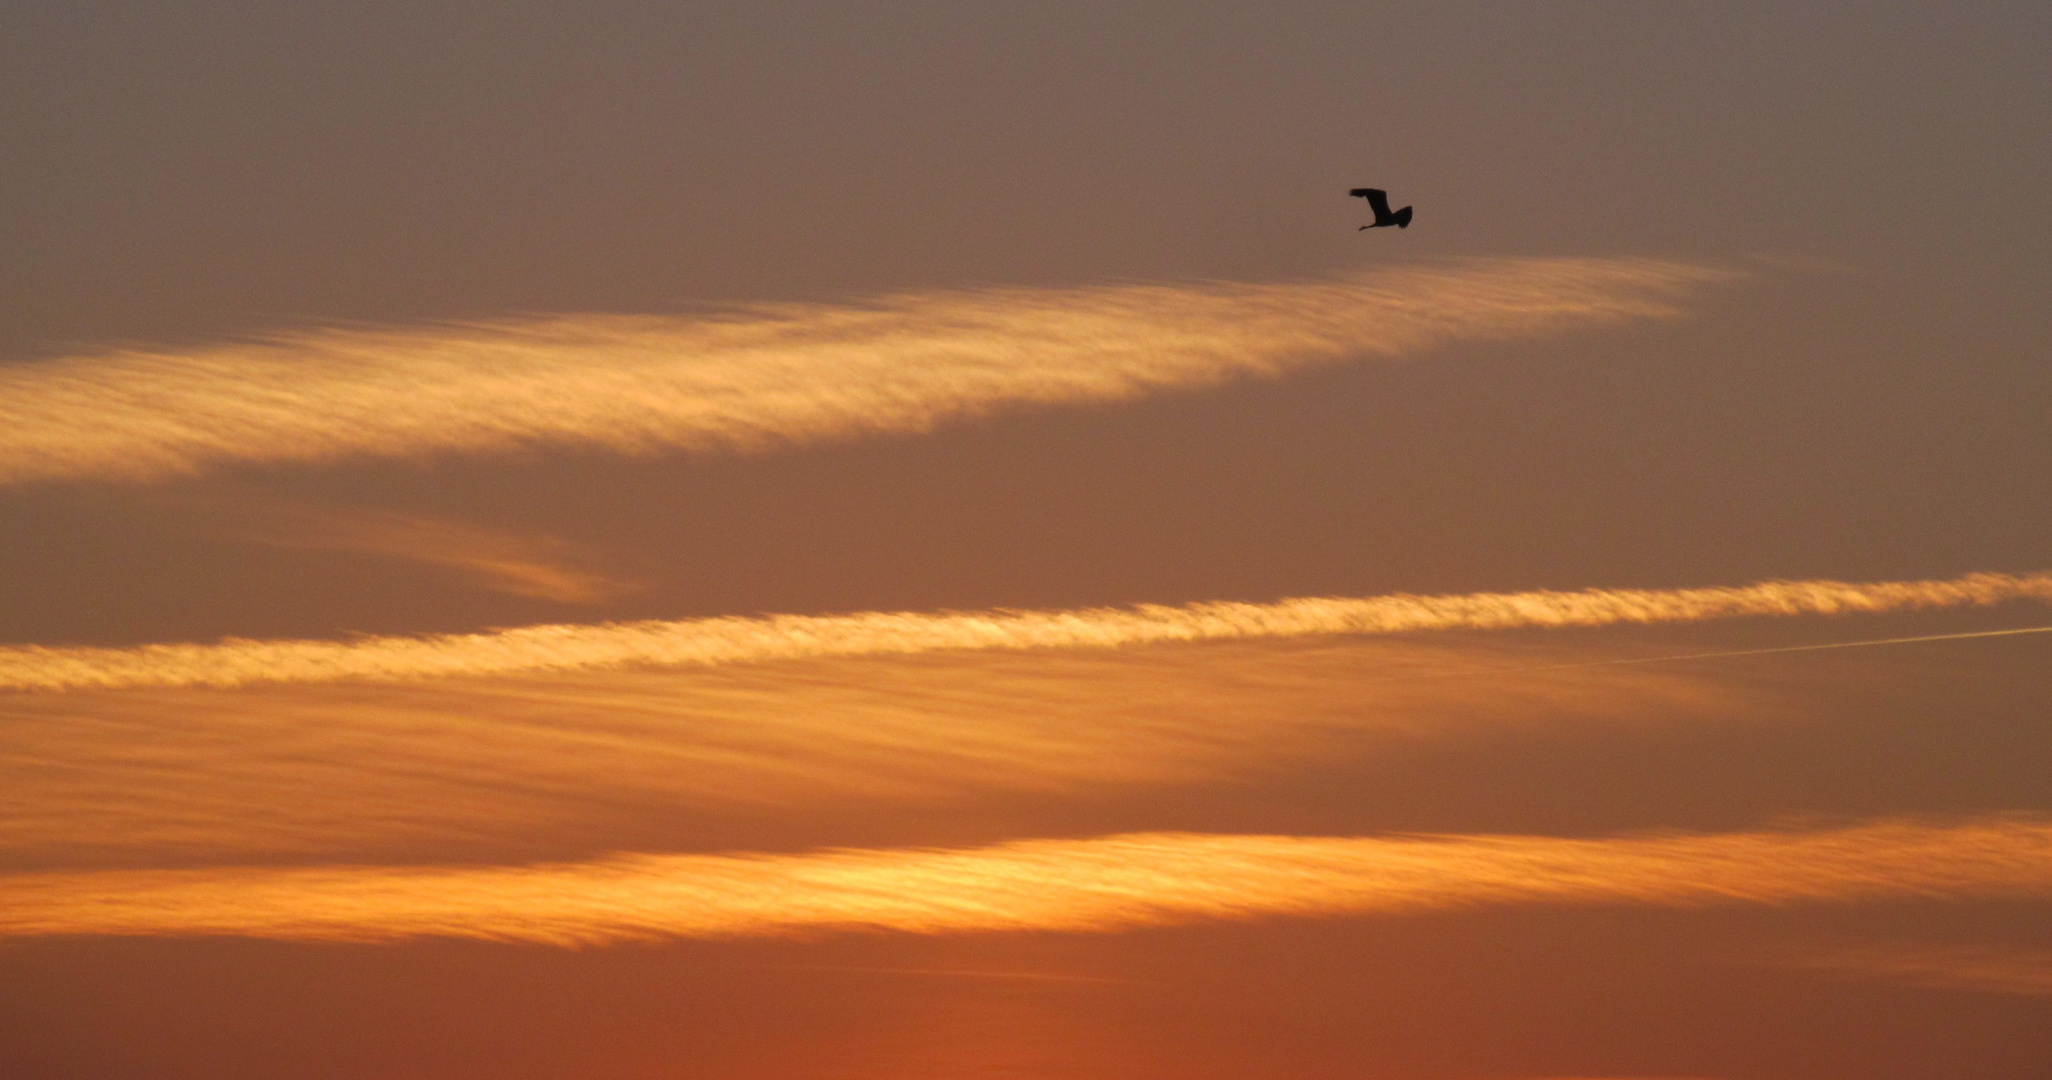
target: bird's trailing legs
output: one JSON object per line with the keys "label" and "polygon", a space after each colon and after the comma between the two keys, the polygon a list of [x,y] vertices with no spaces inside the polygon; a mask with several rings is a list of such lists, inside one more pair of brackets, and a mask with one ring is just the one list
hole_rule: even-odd
{"label": "bird's trailing legs", "polygon": [[1356,188],[1349,192],[1350,196],[1365,198],[1375,216],[1374,224],[1360,227],[1366,229],[1393,225],[1399,228],[1407,228],[1412,218],[1412,208],[1408,206],[1398,210],[1392,211],[1389,205],[1386,192],[1380,189],[1366,188]]}

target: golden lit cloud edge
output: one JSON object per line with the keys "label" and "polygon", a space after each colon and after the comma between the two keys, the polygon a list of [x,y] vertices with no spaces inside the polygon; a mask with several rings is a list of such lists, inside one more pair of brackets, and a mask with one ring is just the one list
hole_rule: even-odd
{"label": "golden lit cloud edge", "polygon": [[1226,602],[1049,611],[877,612],[829,616],[726,617],[675,621],[542,625],[472,634],[370,637],[347,641],[230,639],[216,644],[157,644],[128,648],[20,646],[0,649],[0,689],[35,691],[128,687],[233,686],[264,683],[407,679],[648,666],[712,666],[782,659],[917,653],[966,649],[1110,648],[1151,643],[1476,629],[1550,628],[1687,622],[1742,617],[1867,614],[2052,600],[2052,574],[1977,573],[1953,579],[1897,582],[1771,581],[1742,586],[1667,590],[1610,589],[1428,596],[1404,594],[1364,598],[1300,598],[1265,604]]}
{"label": "golden lit cloud edge", "polygon": [[158,480],[230,465],[503,453],[542,447],[574,447],[623,453],[744,452],[889,432],[916,432],[1010,407],[1114,401],[1371,356],[1402,356],[1454,341],[1533,336],[1569,327],[1680,315],[1679,300],[1741,274],[1694,264],[1638,259],[1561,258],[1469,260],[1360,272],[1318,281],[936,291],[895,296],[860,305],[756,305],[698,317],[576,315],[391,329],[321,329],[191,349],[122,349],[0,367],[0,484],[77,480]]}
{"label": "golden lit cloud edge", "polygon": [[591,862],[513,867],[323,867],[45,873],[0,878],[0,935],[228,935],[297,940],[372,941],[443,937],[574,945],[637,939],[706,938],[868,931],[938,934],[1002,931],[1096,932],[1272,917],[1358,916],[1501,904],[1621,904],[1667,906],[1826,903],[1913,899],[1951,901],[2052,897],[2052,822],[1990,817],[1948,826],[1885,820],[1829,830],[1645,835],[1598,839],[1495,835],[1353,838],[1145,833],[1076,840],[1025,840],[972,849],[841,850],[791,855],[621,855]]}

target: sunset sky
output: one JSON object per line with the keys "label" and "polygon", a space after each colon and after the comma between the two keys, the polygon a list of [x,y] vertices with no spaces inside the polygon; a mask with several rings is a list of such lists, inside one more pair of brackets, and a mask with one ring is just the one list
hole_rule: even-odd
{"label": "sunset sky", "polygon": [[[25,1080],[1043,1080],[2042,1080],[2052,1068],[2052,10],[2041,4],[648,3],[17,3],[0,40],[0,1076]],[[1367,230],[1361,185],[1417,208],[1410,228]]]}

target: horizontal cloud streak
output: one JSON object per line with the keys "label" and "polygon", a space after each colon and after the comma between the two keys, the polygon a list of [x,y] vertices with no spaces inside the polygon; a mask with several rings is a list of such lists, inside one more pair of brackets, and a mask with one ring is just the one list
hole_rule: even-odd
{"label": "horizontal cloud streak", "polygon": [[1690,622],[1742,617],[1878,613],[2052,599],[2052,576],[1982,573],[1949,580],[1869,583],[1807,581],[1677,590],[1602,590],[1294,599],[1268,604],[1209,602],[1176,607],[951,613],[881,613],[537,626],[484,633],[415,637],[368,637],[347,642],[230,640],[217,644],[164,644],[125,648],[0,648],[0,688],[18,690],[196,686],[229,687],[260,683],[398,679],[649,666],[710,666],[787,659],[995,649],[1109,648],[1150,643],[1470,629],[1547,628]]}
{"label": "horizontal cloud streak", "polygon": [[281,548],[359,553],[427,564],[455,570],[483,587],[511,595],[579,604],[601,603],[638,590],[638,584],[580,567],[591,554],[554,536],[510,532],[418,515],[266,502],[220,505],[220,529],[241,540]]}
{"label": "horizontal cloud streak", "polygon": [[1786,720],[1797,714],[1785,695],[1748,689],[1698,672],[1629,667],[1594,680],[1573,669],[1527,670],[1521,664],[1563,654],[1470,641],[1451,648],[1359,638],[1208,644],[1036,655],[998,652],[791,662],[700,671],[626,671],[512,678],[16,695],[0,698],[0,869],[220,863],[288,855],[336,861],[529,861],[681,843],[692,820],[726,821],[706,836],[731,835],[734,820],[777,821],[785,843],[832,843],[852,816],[874,820],[889,808],[946,805],[961,811],[1022,795],[1069,802],[1150,788],[1258,781],[1299,763],[1343,761],[1398,740],[1458,737],[1481,730],[1558,730]]}
{"label": "horizontal cloud streak", "polygon": [[1220,920],[1399,913],[1483,904],[1628,904],[1674,906],[1848,902],[1887,899],[1965,900],[2052,897],[2052,823],[1991,820],[1946,827],[1887,822],[1834,830],[1576,839],[1504,835],[1347,838],[1156,833],[1078,840],[1025,840],[974,850],[847,850],[795,855],[625,855],[587,863],[513,867],[406,867],[254,868],[37,874],[0,878],[0,935],[232,935],[301,940],[374,941],[428,936],[571,944],[668,937],[724,937],[866,930],[940,934],[986,931],[1109,931]]}
{"label": "horizontal cloud streak", "polygon": [[699,317],[572,316],[384,330],[328,329],[187,350],[126,349],[0,368],[0,483],[85,479],[153,480],[238,463],[318,463],[354,458],[505,452],[543,446],[598,448],[628,454],[674,451],[745,451],[887,432],[915,432],[1011,406],[1118,401],[1170,388],[1199,387],[1363,356],[1395,356],[1449,342],[1537,334],[1572,325],[1672,316],[1684,295],[1735,274],[1687,264],[1629,259],[1505,259],[1377,271],[1314,282],[932,292],[887,298],[866,306],[776,305]]}
{"label": "horizontal cloud streak", "polygon": [[1835,949],[1797,949],[1772,957],[1769,962],[1850,979],[1868,980],[1928,988],[2015,995],[2052,997],[2052,949],[1963,945],[1887,944]]}

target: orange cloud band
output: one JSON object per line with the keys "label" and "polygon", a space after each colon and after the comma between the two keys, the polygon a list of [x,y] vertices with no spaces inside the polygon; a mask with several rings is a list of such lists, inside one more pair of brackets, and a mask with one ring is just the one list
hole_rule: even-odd
{"label": "orange cloud band", "polygon": [[[1457,739],[1496,729],[1598,731],[1788,720],[1799,714],[1785,696],[1689,668],[1622,666],[1593,679],[1578,670],[1527,666],[1536,653],[1472,640],[1437,646],[1388,639],[1351,638],[1032,654],[976,651],[936,657],[844,659],[705,670],[624,671],[458,680],[4,695],[0,700],[0,868],[43,870],[265,862],[280,855],[338,863],[528,861],[599,850],[703,846],[681,838],[733,815],[795,823],[913,805],[962,807],[1023,794],[1067,802],[1109,791],[1254,781],[1303,763],[1352,759],[1412,738]],[[1549,660],[1587,656],[1543,650]]]}
{"label": "orange cloud band", "polygon": [[1702,266],[1633,259],[1500,259],[1383,270],[1309,282],[933,292],[891,297],[866,305],[762,305],[697,318],[584,315],[383,330],[329,329],[182,351],[128,349],[0,368],[0,483],[96,479],[155,480],[237,463],[306,463],[568,446],[620,452],[740,452],[889,432],[916,432],[1009,407],[1114,401],[1369,356],[1400,356],[1452,341],[1528,336],[1572,326],[1679,315],[1683,296],[1739,275]]}
{"label": "orange cloud band", "polygon": [[365,638],[344,642],[293,640],[151,645],[125,649],[0,647],[0,690],[205,686],[226,687],[263,683],[440,677],[651,666],[711,666],[782,659],[917,653],[956,649],[1106,648],[1153,643],[1468,629],[1550,628],[1688,622],[1739,617],[1868,614],[2052,599],[2052,576],[1981,573],[1950,580],[1868,583],[1809,581],[1677,590],[1602,590],[1294,599],[1268,604],[1209,602],[1177,607],[947,613],[875,612],[836,616],[739,617],[585,625],[544,625],[477,634]]}
{"label": "orange cloud band", "polygon": [[251,868],[32,874],[0,878],[0,935],[230,935],[299,940],[376,941],[434,936],[574,945],[633,939],[882,931],[935,934],[993,931],[1103,931],[1261,917],[1389,914],[1487,904],[1552,903],[1688,906],[1736,903],[1782,904],[1902,899],[1960,900],[2052,897],[2052,823],[1986,820],[1943,827],[1889,821],[1833,830],[1581,839],[1491,835],[1400,838],[1323,838],[1155,833],[1077,840],[1031,840],[958,850],[849,850],[797,855],[624,855],[593,862],[519,867]]}

